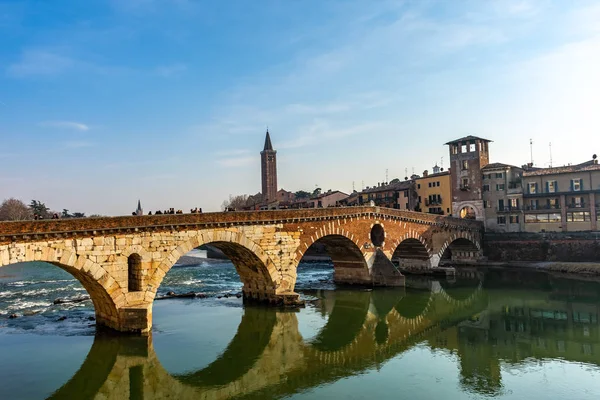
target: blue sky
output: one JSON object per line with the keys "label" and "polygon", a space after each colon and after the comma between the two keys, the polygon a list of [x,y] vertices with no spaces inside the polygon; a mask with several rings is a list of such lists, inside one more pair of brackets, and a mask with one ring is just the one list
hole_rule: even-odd
{"label": "blue sky", "polygon": [[521,165],[529,160],[529,138],[534,139],[534,163],[548,166],[550,141],[554,165],[586,161],[600,149],[600,4],[596,1],[511,1],[263,0],[259,1],[129,0],[0,0],[0,198],[40,199],[52,208],[110,215],[130,214],[140,197],[145,210],[200,207],[216,211],[229,195],[260,192],[260,154],[267,125],[278,153],[279,186],[289,190],[338,189],[347,192],[385,180],[386,168],[390,179],[429,169],[436,162],[448,167],[447,141],[472,133],[492,140],[491,161]]}

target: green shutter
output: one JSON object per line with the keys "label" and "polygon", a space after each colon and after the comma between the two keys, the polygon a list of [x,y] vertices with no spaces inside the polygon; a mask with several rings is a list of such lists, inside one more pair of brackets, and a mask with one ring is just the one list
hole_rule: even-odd
{"label": "green shutter", "polygon": [[580,179],[580,190],[584,190],[583,181],[583,179]]}

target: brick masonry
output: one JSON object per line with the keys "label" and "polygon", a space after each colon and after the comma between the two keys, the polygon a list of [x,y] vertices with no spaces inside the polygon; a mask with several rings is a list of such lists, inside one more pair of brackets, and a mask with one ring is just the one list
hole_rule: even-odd
{"label": "brick masonry", "polygon": [[550,234],[500,234],[486,235],[484,242],[484,253],[490,261],[515,262],[520,261],[579,262],[600,262],[600,235],[592,233],[577,234],[573,233],[552,233]]}
{"label": "brick masonry", "polygon": [[[454,241],[472,243],[472,256],[479,255],[482,231],[481,223],[427,214],[374,207],[330,208],[329,209],[196,214],[16,222],[0,223],[0,266],[26,261],[45,261],[61,267],[79,280],[89,293],[94,304],[98,324],[122,331],[149,332],[152,321],[152,303],[163,278],[179,258],[194,248],[207,244],[217,247],[229,257],[239,273],[245,298],[274,303],[294,302],[297,267],[307,249],[315,242],[323,243],[333,261],[336,281],[342,283],[376,285],[397,285],[400,279],[398,271],[381,262],[381,257],[392,259],[399,244],[408,239],[421,243],[428,267],[436,267]],[[384,229],[383,242],[376,247],[371,240],[371,231],[376,224]],[[129,258],[139,258],[139,268],[130,273]],[[141,290],[130,290],[129,281],[132,276]]]}

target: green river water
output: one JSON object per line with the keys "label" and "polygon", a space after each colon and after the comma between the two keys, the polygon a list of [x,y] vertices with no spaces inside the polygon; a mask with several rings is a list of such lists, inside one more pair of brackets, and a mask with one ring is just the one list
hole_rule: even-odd
{"label": "green river water", "polygon": [[[217,294],[240,290],[232,265],[221,262],[213,265],[174,267],[166,282],[169,290],[204,289],[214,296],[204,299],[175,299],[154,301],[154,327],[151,337],[95,335],[90,304],[73,307],[51,305],[51,299],[63,294],[68,286],[75,296],[78,285],[56,267],[4,267],[0,279],[0,399],[238,399],[594,399],[600,398],[600,333],[598,326],[600,283],[528,271],[467,269],[451,280],[407,278],[407,288],[370,290],[337,288],[330,283],[330,266],[315,264],[304,266],[298,289],[308,301],[305,309],[285,310],[244,305],[238,297],[216,298]],[[23,315],[9,320],[8,313],[18,311],[21,306]]]}

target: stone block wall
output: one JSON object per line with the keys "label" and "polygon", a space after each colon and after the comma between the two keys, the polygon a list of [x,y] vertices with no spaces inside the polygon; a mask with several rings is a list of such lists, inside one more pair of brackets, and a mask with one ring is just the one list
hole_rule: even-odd
{"label": "stone block wall", "polygon": [[600,236],[593,233],[580,234],[564,233],[555,233],[551,234],[511,234],[503,235],[499,234],[487,235],[484,241],[484,253],[490,261],[519,262],[517,261],[536,262],[546,261],[551,262],[600,262]]}

